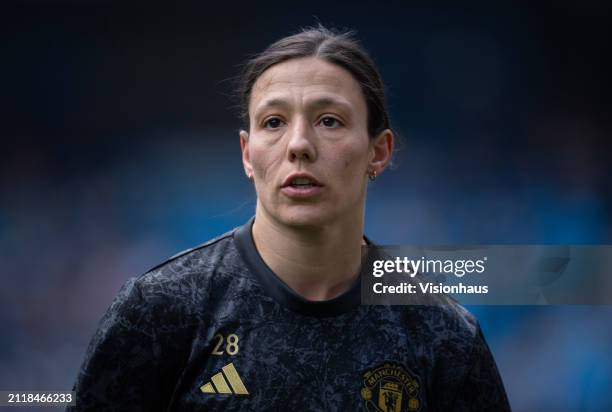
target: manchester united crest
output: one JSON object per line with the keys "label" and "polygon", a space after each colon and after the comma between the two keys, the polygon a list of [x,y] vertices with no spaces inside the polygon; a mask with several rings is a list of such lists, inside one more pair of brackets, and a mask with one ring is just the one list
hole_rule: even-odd
{"label": "manchester united crest", "polygon": [[370,370],[366,371],[363,376],[363,386],[361,390],[361,395],[366,404],[366,410],[380,412],[416,412],[421,410],[420,384],[417,376],[413,374],[401,365],[396,363],[389,362]]}

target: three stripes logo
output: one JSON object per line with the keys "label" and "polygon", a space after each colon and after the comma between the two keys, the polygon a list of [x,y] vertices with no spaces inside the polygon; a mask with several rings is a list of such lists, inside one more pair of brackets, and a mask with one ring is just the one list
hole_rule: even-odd
{"label": "three stripes logo", "polygon": [[234,363],[230,363],[222,368],[222,372],[219,372],[212,376],[211,380],[200,387],[201,392],[208,394],[225,394],[248,395],[249,393],[233,364]]}

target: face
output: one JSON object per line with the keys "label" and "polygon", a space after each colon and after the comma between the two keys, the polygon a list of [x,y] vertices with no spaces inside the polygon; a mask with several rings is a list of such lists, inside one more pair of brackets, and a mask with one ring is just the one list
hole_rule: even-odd
{"label": "face", "polygon": [[367,106],[358,83],[349,72],[338,66],[316,58],[301,58],[287,61],[270,67],[257,80],[253,86],[249,106],[250,132],[242,131],[240,135],[244,166],[247,174],[253,177],[258,198],[258,211],[283,224],[295,226],[319,226],[343,219],[363,219],[363,214],[368,173],[374,171],[380,173],[388,161],[392,147],[392,136],[388,130],[378,140],[369,139],[367,129]]}

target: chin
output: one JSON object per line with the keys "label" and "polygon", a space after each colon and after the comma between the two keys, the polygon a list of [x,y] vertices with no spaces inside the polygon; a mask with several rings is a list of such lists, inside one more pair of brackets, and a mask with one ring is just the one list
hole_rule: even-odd
{"label": "chin", "polygon": [[314,211],[312,207],[292,207],[291,210],[284,210],[279,212],[278,217],[282,223],[292,227],[311,228],[326,226],[334,220],[332,214],[319,209]]}

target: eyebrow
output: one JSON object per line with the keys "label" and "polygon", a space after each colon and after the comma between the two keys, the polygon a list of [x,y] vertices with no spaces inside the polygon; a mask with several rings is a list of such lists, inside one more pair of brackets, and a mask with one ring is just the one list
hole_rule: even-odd
{"label": "eyebrow", "polygon": [[[349,112],[352,107],[349,103],[335,98],[329,97],[320,97],[307,103],[307,108],[319,109],[331,106],[339,106],[343,108]],[[285,108],[290,107],[290,103],[286,100],[282,98],[272,98],[265,101],[259,105],[255,112],[255,118],[262,111],[268,108],[276,107]]]}

